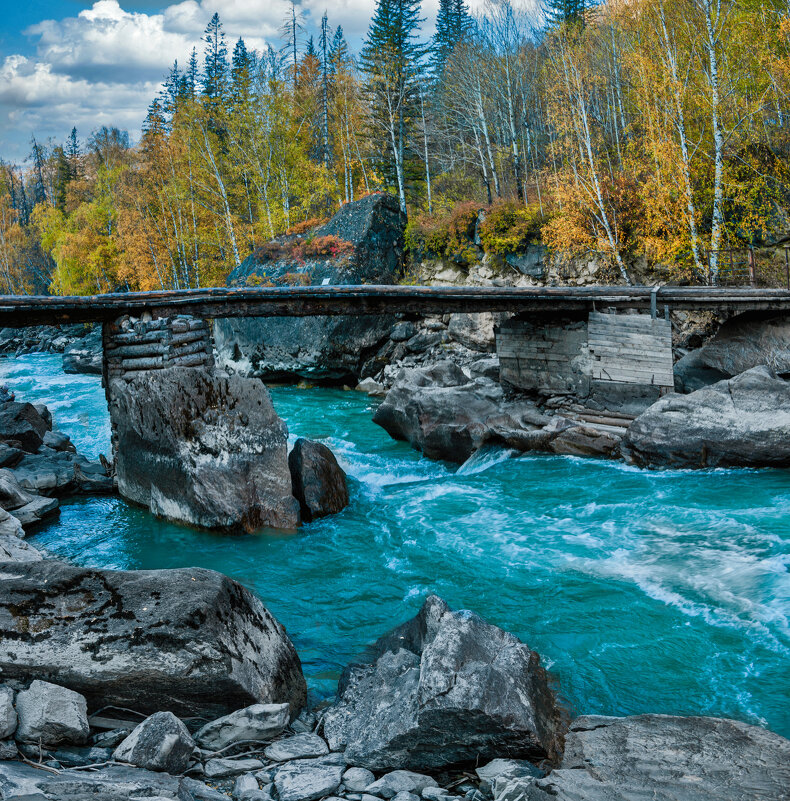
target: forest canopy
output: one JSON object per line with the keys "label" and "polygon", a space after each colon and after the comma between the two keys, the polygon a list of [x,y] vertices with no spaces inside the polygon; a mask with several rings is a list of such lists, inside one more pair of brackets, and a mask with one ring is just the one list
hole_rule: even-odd
{"label": "forest canopy", "polygon": [[531,14],[508,0],[490,0],[474,15],[461,0],[441,0],[434,36],[425,39],[419,0],[378,0],[365,41],[357,54],[325,14],[311,37],[295,4],[283,24],[282,39],[263,52],[249,50],[242,39],[229,44],[216,13],[186,65],[175,63],[149,107],[139,143],[132,146],[126,132],[104,126],[82,139],[74,129],[64,143],[32,141],[30,156],[23,165],[0,164],[0,292],[73,294],[217,285],[257,247],[276,236],[332,214],[342,204],[377,190],[394,192],[410,220],[407,240],[416,256],[441,256],[453,250],[458,227],[475,208],[492,207],[485,248],[503,254],[538,239],[554,251],[569,254],[600,253],[623,278],[628,259],[638,256],[684,274],[716,275],[724,248],[773,242],[790,232],[790,9],[784,0],[616,0],[593,6],[581,0],[550,0],[548,7]]}

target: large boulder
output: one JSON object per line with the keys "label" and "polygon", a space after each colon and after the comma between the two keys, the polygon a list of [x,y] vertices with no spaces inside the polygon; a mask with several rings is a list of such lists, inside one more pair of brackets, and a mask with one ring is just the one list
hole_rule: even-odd
{"label": "large boulder", "polygon": [[63,353],[62,362],[63,372],[71,374],[83,373],[101,375],[103,362],[103,348],[101,327],[97,326],[88,334],[67,347]]}
{"label": "large boulder", "polygon": [[46,561],[0,564],[0,672],[6,680],[47,679],[84,695],[93,709],[110,704],[147,713],[169,710],[180,716],[219,716],[253,703],[288,703],[294,715],[305,704],[306,686],[298,656],[286,632],[254,595],[227,577],[209,570],[110,571],[80,568],[58,562]]}
{"label": "large boulder", "polygon": [[532,403],[525,401],[507,402],[499,384],[485,378],[471,379],[452,361],[441,361],[424,368],[403,369],[397,374],[393,385],[374,415],[373,421],[383,427],[393,438],[404,440],[430,458],[462,463],[486,443],[501,444],[521,450],[547,450],[552,435],[539,430],[550,422]]}
{"label": "large boulder", "polygon": [[488,312],[478,313],[469,313],[459,312],[451,315],[448,327],[449,337],[474,351],[495,353],[496,347],[495,327],[503,315]]}
{"label": "large boulder", "polygon": [[641,801],[776,801],[790,798],[790,741],[762,728],[730,720],[705,717],[677,717],[662,715],[642,715],[631,717],[583,716],[574,721],[566,738],[566,746],[561,766],[542,779],[523,779],[495,789],[495,798],[499,801]]}
{"label": "large boulder", "polygon": [[[405,218],[395,197],[387,194],[372,194],[354,202],[345,204],[329,222],[302,234],[279,237],[258,250],[229,275],[228,283],[232,286],[258,285],[262,282],[316,284],[391,284],[398,281],[403,267]],[[216,320],[214,331],[218,360],[236,370],[271,380],[289,380],[297,377],[330,382],[349,381],[358,378],[363,364],[376,353],[395,322],[391,315],[356,315],[352,316],[318,316],[287,318],[249,318]]]}
{"label": "large boulder", "polygon": [[714,369],[727,376],[734,376],[757,366],[766,365],[776,373],[790,373],[790,317],[783,315],[766,316],[762,314],[748,313],[731,318],[724,323],[713,338],[699,350],[699,360],[709,368]]}
{"label": "large boulder", "polygon": [[339,512],[348,505],[349,497],[345,472],[340,468],[333,453],[323,444],[300,438],[296,442],[288,458],[292,479],[294,495],[300,503],[302,519],[307,522]]}
{"label": "large boulder", "polygon": [[642,466],[710,467],[715,466],[790,466],[790,383],[776,377],[768,367],[756,367],[732,379],[724,380],[686,395],[668,395],[650,407],[631,424],[625,437],[623,450],[628,460]]}
{"label": "large boulder", "polygon": [[732,375],[708,366],[702,358],[702,349],[697,349],[686,354],[677,361],[674,366],[674,383],[676,392],[687,394],[727,378]]}
{"label": "large boulder", "polygon": [[561,716],[538,655],[515,637],[467,611],[452,612],[443,600],[431,595],[416,617],[381,638],[372,648],[373,663],[348,667],[340,680],[338,703],[323,716],[323,732],[332,750],[344,748],[349,763],[376,771],[397,768],[432,771],[453,765],[507,756],[539,759],[557,756],[562,730]]}
{"label": "large boulder", "polygon": [[222,374],[203,368],[174,367],[165,370],[145,371],[128,378],[111,380],[109,389],[111,422],[113,427],[118,491],[124,497],[149,508],[156,515],[206,528],[254,530],[264,526],[291,529],[299,525],[299,506],[293,496],[287,458],[287,427],[274,410],[268,391],[259,380]]}
{"label": "large boulder", "polygon": [[291,717],[289,704],[254,704],[205,724],[195,735],[197,742],[206,750],[220,751],[235,743],[246,741],[264,741],[281,734],[289,722]]}

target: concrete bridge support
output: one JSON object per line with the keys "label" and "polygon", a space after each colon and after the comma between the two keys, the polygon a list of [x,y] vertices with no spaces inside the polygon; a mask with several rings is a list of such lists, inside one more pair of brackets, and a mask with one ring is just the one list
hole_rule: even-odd
{"label": "concrete bridge support", "polygon": [[497,333],[497,350],[500,360],[500,372],[502,383],[513,388],[547,395],[572,394],[582,397],[598,396],[610,402],[619,398],[653,400],[674,387],[671,324],[668,320],[645,314],[610,314],[592,312],[575,316],[534,315],[513,318],[502,325]]}

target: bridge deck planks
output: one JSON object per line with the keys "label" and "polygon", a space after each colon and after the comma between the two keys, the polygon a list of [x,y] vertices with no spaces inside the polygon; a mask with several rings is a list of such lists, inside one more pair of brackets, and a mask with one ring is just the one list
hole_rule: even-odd
{"label": "bridge deck planks", "polygon": [[[579,313],[605,308],[620,309],[650,309],[653,287],[645,286],[534,287],[519,288],[506,287],[368,286],[330,286],[264,287],[230,289],[221,287],[192,290],[123,293],[78,297],[20,296],[0,296],[0,326],[110,321],[124,314],[138,315],[149,311],[154,317],[187,314],[205,318],[228,317],[405,313],[440,314],[456,312]],[[665,305],[675,309],[707,309],[737,313],[747,311],[790,311],[790,291],[781,289],[665,286],[656,291],[656,304],[661,311]]]}

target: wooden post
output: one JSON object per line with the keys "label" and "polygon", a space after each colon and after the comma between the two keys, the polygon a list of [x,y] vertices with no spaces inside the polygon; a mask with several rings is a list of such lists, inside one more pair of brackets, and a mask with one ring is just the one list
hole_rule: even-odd
{"label": "wooden post", "polygon": [[750,286],[755,287],[755,264],[754,249],[750,246],[748,250],[748,260],[749,270]]}
{"label": "wooden post", "polygon": [[790,245],[784,245],[785,256],[786,276],[787,288],[790,291]]}

